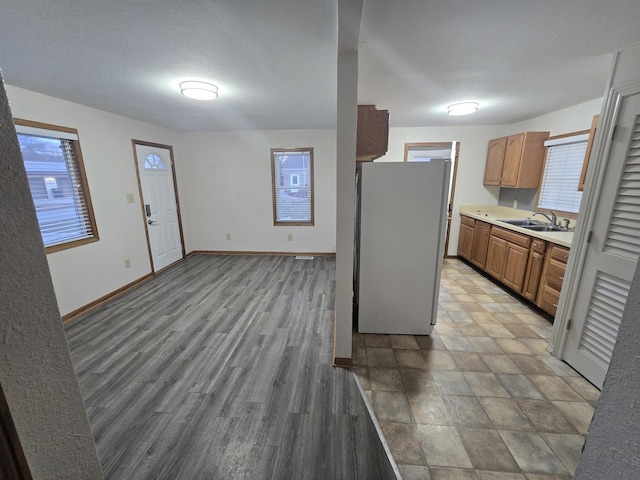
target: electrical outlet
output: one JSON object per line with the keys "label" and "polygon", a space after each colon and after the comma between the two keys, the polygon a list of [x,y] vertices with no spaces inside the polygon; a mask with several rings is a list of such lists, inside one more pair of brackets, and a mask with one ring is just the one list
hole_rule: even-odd
{"label": "electrical outlet", "polygon": [[231,240],[231,234],[227,233],[226,236],[226,240],[229,241]]}
{"label": "electrical outlet", "polygon": [[513,208],[516,209],[518,208],[518,201],[519,200],[515,199],[513,201]]}
{"label": "electrical outlet", "polygon": [[129,203],[130,204],[135,202],[135,198],[133,193],[127,193],[126,196],[127,203]]}
{"label": "electrical outlet", "polygon": [[131,262],[129,258],[125,258],[127,259],[124,259],[124,267],[126,268],[130,268],[131,266]]}
{"label": "electrical outlet", "polygon": [[288,241],[293,241],[293,234],[288,234]]}

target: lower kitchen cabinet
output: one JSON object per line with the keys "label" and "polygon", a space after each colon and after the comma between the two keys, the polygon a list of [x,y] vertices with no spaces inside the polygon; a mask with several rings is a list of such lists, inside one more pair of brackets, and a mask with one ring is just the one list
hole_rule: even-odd
{"label": "lower kitchen cabinet", "polygon": [[523,289],[522,291],[522,295],[529,300],[535,303],[536,302],[544,261],[544,254],[546,245],[545,241],[538,239],[533,239],[531,245]]}
{"label": "lower kitchen cabinet", "polygon": [[474,230],[476,222],[475,220],[464,216],[461,216],[461,222],[460,231],[458,243],[458,255],[468,260],[471,260],[471,254],[473,243]]}
{"label": "lower kitchen cabinet", "polygon": [[523,288],[529,254],[529,248],[531,241],[531,237],[498,227],[492,226],[488,246],[488,250],[485,271],[490,274],[510,288],[520,294]]}
{"label": "lower kitchen cabinet", "polygon": [[471,249],[471,255],[469,260],[480,268],[484,270],[487,256],[487,252],[490,235],[491,225],[488,223],[477,220],[475,224]]}
{"label": "lower kitchen cabinet", "polygon": [[555,244],[549,244],[545,257],[536,304],[542,309],[555,317],[569,254],[569,249]]}

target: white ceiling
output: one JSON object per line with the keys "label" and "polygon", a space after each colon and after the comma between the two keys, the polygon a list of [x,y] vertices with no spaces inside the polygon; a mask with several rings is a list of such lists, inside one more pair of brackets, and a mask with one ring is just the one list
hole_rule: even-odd
{"label": "white ceiling", "polygon": [[[251,129],[329,128],[335,126],[336,99],[337,0],[112,0],[101,2],[82,0],[5,0],[0,11],[0,69],[9,84],[181,131]],[[613,52],[640,41],[640,0],[533,0],[364,0],[359,47],[359,102],[389,109],[391,126],[471,125],[513,123],[603,96]],[[186,79],[209,80],[220,87],[220,98],[213,102],[199,102],[180,96],[177,83]],[[473,99],[480,103],[480,112],[468,117],[447,117],[446,104]]]}

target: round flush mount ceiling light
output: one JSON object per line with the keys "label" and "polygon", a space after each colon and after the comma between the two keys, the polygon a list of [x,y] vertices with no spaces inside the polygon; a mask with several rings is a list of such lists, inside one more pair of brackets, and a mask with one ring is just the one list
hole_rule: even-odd
{"label": "round flush mount ceiling light", "polygon": [[463,102],[454,104],[448,106],[448,114],[453,116],[457,116],[468,115],[474,113],[478,110],[479,104],[476,102]]}
{"label": "round flush mount ceiling light", "polygon": [[215,100],[218,96],[218,87],[209,83],[198,81],[184,81],[179,84],[181,92],[186,97],[198,100]]}

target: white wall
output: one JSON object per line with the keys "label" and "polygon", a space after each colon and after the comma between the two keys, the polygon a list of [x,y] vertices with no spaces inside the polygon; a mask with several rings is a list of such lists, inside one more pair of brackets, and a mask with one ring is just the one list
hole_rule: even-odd
{"label": "white wall", "polygon": [[[180,191],[181,198],[186,200],[191,221],[187,238],[187,250],[274,252],[334,252],[336,244],[335,212],[336,208],[336,143],[335,130],[299,130],[183,133],[181,139],[186,189]],[[311,146],[314,150],[314,226],[274,226],[272,200],[270,148],[294,148]],[[293,241],[288,240],[288,234],[293,234]],[[231,234],[231,240],[226,240],[226,234]]]}
{"label": "white wall", "polygon": [[[138,139],[177,146],[178,134],[173,131],[14,87],[8,86],[7,91],[13,116],[23,119],[77,128],[100,240],[96,242],[47,255],[61,316],[69,313],[142,277],[151,271],[142,215],[131,140]],[[180,151],[175,149],[179,190],[186,190],[185,185],[180,185],[182,162]],[[132,204],[126,203],[126,193],[133,193],[136,201]],[[131,259],[131,268],[124,269],[124,258]]]}
{"label": "white wall", "polygon": [[572,132],[590,129],[593,116],[600,113],[603,101],[603,97],[594,100],[570,107],[525,121],[510,125],[505,127],[503,135],[508,135],[521,132],[530,131],[550,131],[550,136],[559,135]]}

